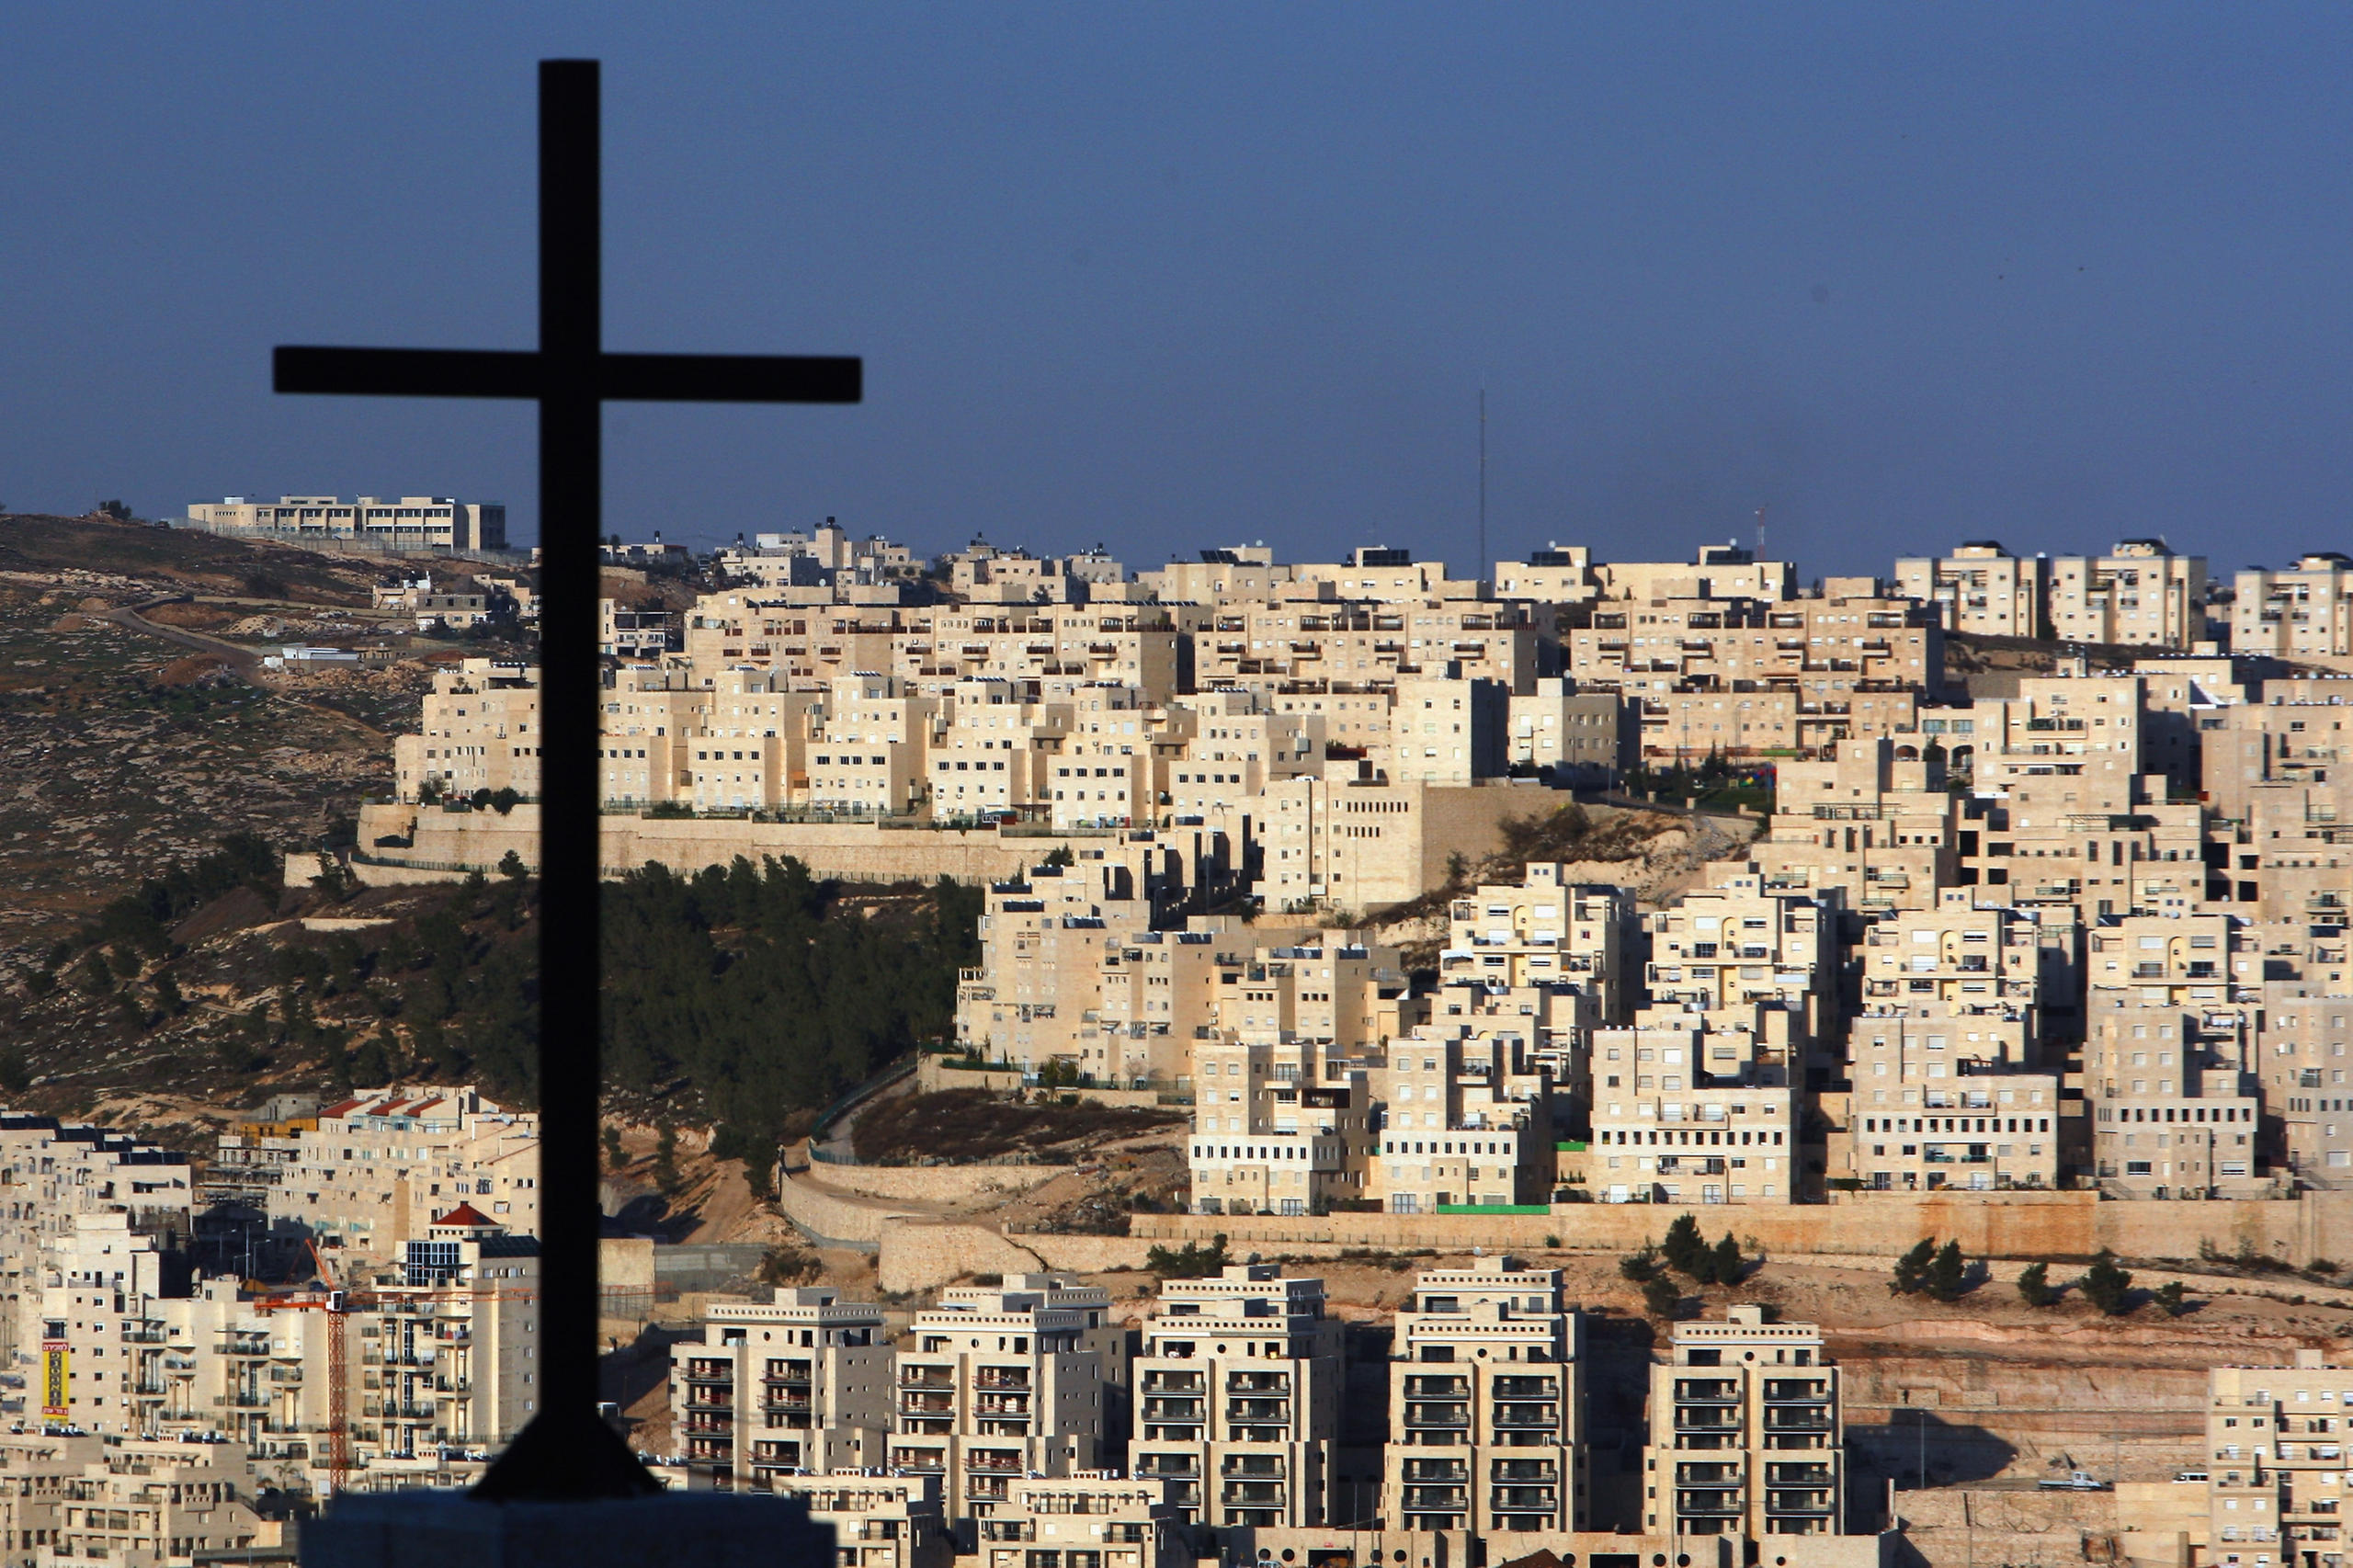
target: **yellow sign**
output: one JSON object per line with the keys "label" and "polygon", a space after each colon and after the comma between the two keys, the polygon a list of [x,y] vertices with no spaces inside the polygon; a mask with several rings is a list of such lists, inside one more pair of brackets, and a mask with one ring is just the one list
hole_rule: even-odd
{"label": "yellow sign", "polygon": [[69,1350],[62,1346],[51,1345],[44,1347],[43,1415],[62,1417],[68,1414]]}

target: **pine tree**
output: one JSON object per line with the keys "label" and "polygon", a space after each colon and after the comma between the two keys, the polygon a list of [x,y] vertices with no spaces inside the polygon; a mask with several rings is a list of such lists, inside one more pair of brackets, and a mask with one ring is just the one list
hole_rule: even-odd
{"label": "pine tree", "polygon": [[1898,1259],[1893,1267],[1889,1287],[1891,1293],[1904,1295],[1917,1293],[1923,1289],[1935,1255],[1936,1245],[1933,1238],[1923,1238],[1916,1245]]}
{"label": "pine tree", "polygon": [[1728,1231],[1713,1249],[1714,1274],[1716,1282],[1727,1286],[1737,1284],[1745,1273],[1746,1261],[1739,1244]]}
{"label": "pine tree", "polygon": [[1667,1276],[1660,1275],[1648,1281],[1643,1288],[1643,1298],[1646,1311],[1654,1316],[1671,1321],[1679,1315],[1682,1298],[1680,1290]]}
{"label": "pine tree", "polygon": [[2104,1247],[2096,1256],[2078,1286],[2086,1300],[2106,1315],[2120,1315],[2131,1310],[2130,1295],[2132,1275],[2118,1265],[2112,1254]]}
{"label": "pine tree", "polygon": [[2186,1295],[2186,1287],[2182,1281],[2177,1279],[2168,1282],[2155,1290],[2154,1300],[2169,1317],[2180,1317],[2191,1310]]}
{"label": "pine tree", "polygon": [[1928,1268],[1926,1279],[1927,1290],[1939,1302],[1954,1301],[1966,1290],[1968,1280],[1968,1267],[1957,1241],[1949,1241],[1936,1254]]}
{"label": "pine tree", "polygon": [[2053,1304],[2058,1298],[2058,1291],[2048,1283],[2048,1264],[2038,1261],[2022,1270],[2018,1282],[2018,1290],[2023,1303],[2030,1308],[2042,1308]]}
{"label": "pine tree", "polygon": [[1677,1216],[1668,1228],[1661,1251],[1666,1264],[1675,1270],[1688,1276],[1695,1276],[1701,1257],[1708,1250],[1695,1218],[1687,1212]]}

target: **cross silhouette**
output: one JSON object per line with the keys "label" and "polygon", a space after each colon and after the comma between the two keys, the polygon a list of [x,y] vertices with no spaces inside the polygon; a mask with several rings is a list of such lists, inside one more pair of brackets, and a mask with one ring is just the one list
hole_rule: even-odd
{"label": "cross silhouette", "polygon": [[605,400],[854,403],[862,398],[862,363],[858,358],[618,354],[601,349],[599,79],[597,61],[556,60],[540,62],[540,349],[531,351],[278,347],[274,355],[275,391],[284,392],[532,399],[539,403],[541,536],[540,1280],[536,1364],[537,1413],[476,1487],[491,1499],[606,1497],[658,1489],[597,1412],[598,1131],[599,654],[600,412]]}

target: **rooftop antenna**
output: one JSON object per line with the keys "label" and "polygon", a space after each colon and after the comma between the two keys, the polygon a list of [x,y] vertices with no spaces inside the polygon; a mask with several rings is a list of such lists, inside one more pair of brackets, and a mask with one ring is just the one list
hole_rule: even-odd
{"label": "rooftop antenna", "polygon": [[1478,537],[1478,560],[1475,564],[1474,580],[1485,572],[1487,556],[1487,501],[1486,480],[1487,460],[1485,396],[1483,386],[1479,391]]}
{"label": "rooftop antenna", "polygon": [[1760,563],[1768,558],[1766,550],[1767,529],[1766,519],[1767,506],[1761,504],[1756,511],[1756,557]]}

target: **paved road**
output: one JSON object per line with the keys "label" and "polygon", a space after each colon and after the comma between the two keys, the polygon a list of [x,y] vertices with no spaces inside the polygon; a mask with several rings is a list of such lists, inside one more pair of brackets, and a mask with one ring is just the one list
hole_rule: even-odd
{"label": "paved road", "polygon": [[230,661],[242,673],[255,667],[260,657],[252,650],[202,634],[162,625],[146,619],[141,611],[160,604],[182,601],[182,596],[171,596],[106,612],[104,617],[131,630],[200,652],[217,654]]}

